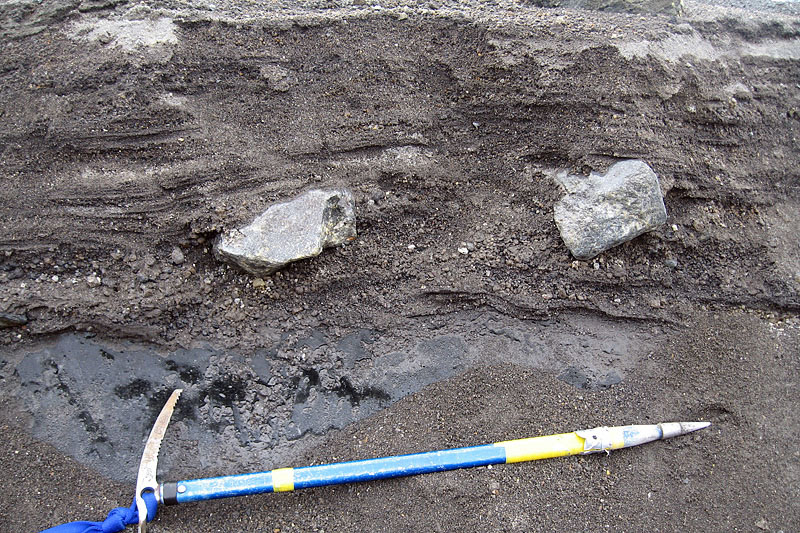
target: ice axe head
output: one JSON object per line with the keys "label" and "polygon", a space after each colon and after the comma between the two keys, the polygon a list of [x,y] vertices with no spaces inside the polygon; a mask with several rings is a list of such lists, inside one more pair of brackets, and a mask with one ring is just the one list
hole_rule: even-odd
{"label": "ice axe head", "polygon": [[147,525],[147,508],[142,494],[152,491],[157,501],[161,501],[156,475],[159,449],[182,389],[176,389],[172,393],[157,418],[152,428],[145,446],[138,472],[135,499],[138,515],[138,533],[146,533]]}

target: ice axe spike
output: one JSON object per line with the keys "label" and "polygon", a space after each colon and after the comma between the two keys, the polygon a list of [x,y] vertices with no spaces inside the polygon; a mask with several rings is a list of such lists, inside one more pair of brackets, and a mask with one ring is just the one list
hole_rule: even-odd
{"label": "ice axe spike", "polygon": [[156,480],[158,451],[181,390],[174,390],[158,417],[145,446],[137,479],[136,502],[139,515],[139,533],[146,533],[146,510],[142,494],[149,491],[154,493],[158,503],[173,504],[271,492],[284,492],[305,488],[390,478],[479,466],[527,461],[571,455],[604,452],[682,435],[708,427],[711,422],[673,422],[656,424],[601,427],[561,434],[499,442],[485,445],[372,459],[295,468],[283,468],[262,472],[159,484]]}

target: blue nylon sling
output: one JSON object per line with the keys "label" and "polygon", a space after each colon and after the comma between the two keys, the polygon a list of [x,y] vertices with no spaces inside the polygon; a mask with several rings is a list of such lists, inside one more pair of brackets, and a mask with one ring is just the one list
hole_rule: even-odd
{"label": "blue nylon sling", "polygon": [[[127,525],[138,524],[139,518],[135,500],[130,508],[119,507],[110,511],[106,519],[102,522],[78,521],[64,524],[47,529],[40,533],[116,533],[124,530]],[[143,496],[147,509],[147,522],[152,521],[156,514],[157,508],[157,502],[152,492],[147,492]]]}

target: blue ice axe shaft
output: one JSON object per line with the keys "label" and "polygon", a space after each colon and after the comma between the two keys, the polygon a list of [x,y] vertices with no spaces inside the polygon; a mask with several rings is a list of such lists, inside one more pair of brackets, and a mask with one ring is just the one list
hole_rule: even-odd
{"label": "blue ice axe shaft", "polygon": [[[175,390],[158,418],[145,447],[137,483],[137,499],[143,492],[153,492],[159,502],[166,505],[272,492],[284,492],[313,487],[391,478],[480,466],[526,461],[570,455],[602,452],[672,437],[708,427],[710,422],[675,422],[656,424],[603,427],[561,434],[505,441],[484,445],[380,458],[294,468],[282,468],[263,472],[163,483],[159,484],[155,480],[157,453],[180,391]],[[139,532],[144,533],[147,523],[140,519]]]}
{"label": "blue ice axe shaft", "polygon": [[162,500],[166,505],[229,497],[274,492],[283,492],[322,486],[384,479],[502,463],[507,461],[505,448],[492,445],[484,445],[439,451],[295,468],[283,468],[271,471],[165,483],[160,486]]}

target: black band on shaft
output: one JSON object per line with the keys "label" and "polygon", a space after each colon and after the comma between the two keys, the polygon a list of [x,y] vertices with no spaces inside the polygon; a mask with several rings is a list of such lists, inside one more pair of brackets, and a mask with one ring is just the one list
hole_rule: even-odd
{"label": "black band on shaft", "polygon": [[170,505],[177,504],[177,483],[175,482],[162,483],[162,489],[163,504]]}

